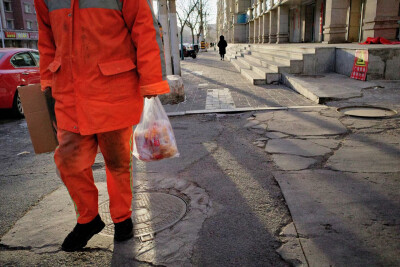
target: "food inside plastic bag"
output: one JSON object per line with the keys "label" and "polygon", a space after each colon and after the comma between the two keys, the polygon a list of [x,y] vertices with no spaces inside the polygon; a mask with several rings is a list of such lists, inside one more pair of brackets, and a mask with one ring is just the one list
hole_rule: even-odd
{"label": "food inside plastic bag", "polygon": [[176,141],[174,135],[170,122],[158,97],[149,99],[145,99],[144,109],[140,123],[137,126],[134,133],[133,155],[137,158],[143,161],[154,161],[166,158],[178,157],[179,153],[176,145]]}

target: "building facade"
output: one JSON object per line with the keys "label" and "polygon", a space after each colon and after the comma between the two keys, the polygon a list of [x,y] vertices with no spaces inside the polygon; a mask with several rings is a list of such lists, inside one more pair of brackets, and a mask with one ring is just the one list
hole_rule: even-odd
{"label": "building facade", "polygon": [[36,17],[36,13],[34,5],[34,0],[0,0],[0,18],[2,29],[0,33],[1,37],[4,41],[5,47],[18,47],[33,48],[37,49],[38,35],[38,26]]}
{"label": "building facade", "polygon": [[364,41],[368,37],[383,37],[390,40],[395,40],[399,38],[400,9],[400,0],[218,0],[217,27],[217,35],[223,35],[231,43],[289,43],[316,42],[333,43],[356,42]]}

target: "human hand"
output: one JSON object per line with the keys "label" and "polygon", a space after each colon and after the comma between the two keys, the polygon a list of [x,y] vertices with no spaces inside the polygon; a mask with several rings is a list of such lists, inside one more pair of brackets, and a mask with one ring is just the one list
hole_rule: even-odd
{"label": "human hand", "polygon": [[52,88],[50,87],[46,87],[44,91],[42,92],[44,93],[46,97],[50,97],[51,99],[52,95]]}
{"label": "human hand", "polygon": [[148,99],[153,98],[151,97],[155,97],[158,95],[145,95],[144,97]]}

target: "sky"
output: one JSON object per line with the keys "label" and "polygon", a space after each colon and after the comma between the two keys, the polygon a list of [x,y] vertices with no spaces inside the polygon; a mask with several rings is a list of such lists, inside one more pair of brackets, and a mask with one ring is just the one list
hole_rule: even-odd
{"label": "sky", "polygon": [[[212,24],[216,24],[217,10],[217,0],[208,0],[209,4],[209,9],[210,7],[209,14],[210,12],[209,19],[209,23]],[[153,0],[153,8],[156,15],[157,13],[157,1]],[[178,2],[185,2],[188,0],[175,0],[177,1],[177,9],[179,9],[179,4]]]}
{"label": "sky", "polygon": [[210,23],[212,24],[216,24],[217,10],[217,0],[209,0],[210,2]]}
{"label": "sky", "polygon": [[[209,4],[209,9],[210,7],[209,13],[210,11],[209,20],[210,24],[216,24],[217,8],[217,0],[208,0]],[[179,4],[178,2],[185,2],[188,0],[175,0],[177,1],[177,8],[179,8]],[[156,2],[155,1],[154,6],[156,6]]]}

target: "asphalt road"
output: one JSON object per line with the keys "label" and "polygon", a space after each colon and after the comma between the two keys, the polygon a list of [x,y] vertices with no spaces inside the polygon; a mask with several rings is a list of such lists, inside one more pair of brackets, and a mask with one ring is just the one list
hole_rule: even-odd
{"label": "asphalt road", "polygon": [[[197,115],[171,118],[181,156],[176,162],[179,169],[179,178],[194,182],[200,187],[205,189],[213,203],[214,213],[206,219],[199,233],[190,261],[196,266],[289,266],[275,251],[282,244],[278,236],[283,226],[287,225],[291,220],[280,190],[270,171],[274,168],[272,161],[264,151],[255,147],[252,143],[259,136],[243,127],[251,113],[239,113],[228,115]],[[0,114],[0,170],[0,194],[2,198],[0,205],[0,237],[10,230],[15,222],[47,195],[63,185],[55,172],[52,153],[35,155],[32,148],[25,120],[16,120]],[[0,266],[57,266],[61,265],[72,266],[111,266],[112,253],[107,250],[90,249],[75,253],[66,253],[61,251],[54,253],[35,253],[28,247],[11,247],[0,246]],[[132,260],[130,265],[150,266],[146,263]],[[95,168],[104,168],[101,161],[96,163]],[[160,171],[169,167],[167,163],[162,165]],[[97,176],[97,180],[104,180],[104,176]]]}

